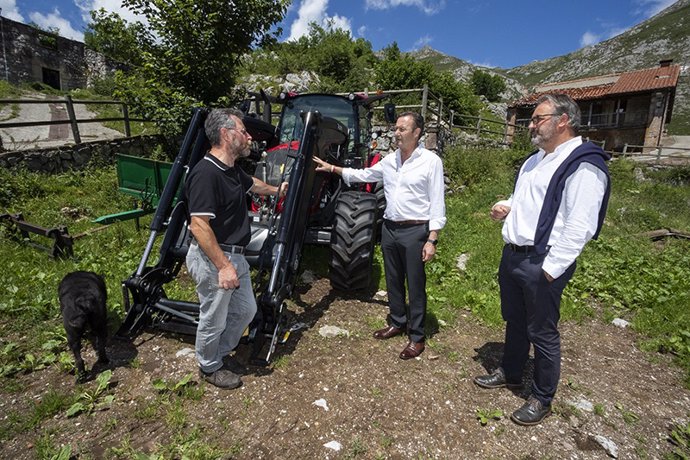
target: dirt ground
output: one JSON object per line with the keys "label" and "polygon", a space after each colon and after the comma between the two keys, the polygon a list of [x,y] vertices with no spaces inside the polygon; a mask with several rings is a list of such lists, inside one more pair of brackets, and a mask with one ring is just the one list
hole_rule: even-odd
{"label": "dirt ground", "polygon": [[[683,387],[681,371],[665,356],[643,353],[635,345],[639,338],[634,332],[592,319],[581,324],[562,323],[563,358],[562,377],[554,405],[554,414],[537,427],[519,427],[509,420],[510,413],[522,404],[527,394],[501,390],[482,390],[472,383],[473,376],[494,368],[499,361],[502,347],[502,331],[481,326],[469,313],[461,316],[454,327],[443,327],[428,343],[427,350],[416,360],[402,361],[397,356],[406,343],[403,337],[378,342],[370,335],[387,313],[385,299],[343,298],[333,293],[327,280],[321,279],[297,294],[290,310],[291,320],[308,326],[292,335],[286,344],[279,347],[274,367],[251,367],[241,389],[226,391],[198,382],[204,393],[199,400],[176,398],[177,406],[160,397],[151,383],[159,377],[175,383],[191,372],[198,383],[194,355],[177,353],[193,346],[189,339],[153,331],[142,334],[131,344],[113,341],[108,349],[112,359],[114,401],[109,409],[67,418],[61,413],[0,446],[0,459],[35,458],[37,438],[48,432],[53,446],[68,444],[83,458],[113,457],[106,449],[129,444],[130,450],[150,453],[197,429],[206,444],[225,450],[225,458],[255,459],[422,458],[458,459],[567,458],[662,458],[674,448],[667,439],[674,423],[685,422],[690,409],[690,392]],[[52,368],[17,377],[26,388],[23,394],[0,393],[0,413],[26,409],[50,389],[67,392],[74,387],[74,377]],[[336,326],[350,332],[330,339],[318,334],[323,326]],[[499,409],[503,415],[482,426],[476,411],[490,412]],[[341,444],[339,452],[324,445],[333,440]],[[240,347],[237,354],[243,358],[248,347]],[[86,355],[92,364],[96,357],[91,350]],[[322,398],[326,405],[314,404]]]}

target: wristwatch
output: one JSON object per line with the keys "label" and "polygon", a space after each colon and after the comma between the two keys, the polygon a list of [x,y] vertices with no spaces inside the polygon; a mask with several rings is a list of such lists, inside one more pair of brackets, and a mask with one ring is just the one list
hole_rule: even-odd
{"label": "wristwatch", "polygon": [[427,242],[430,243],[435,246],[438,244],[438,240],[436,239],[428,239]]}

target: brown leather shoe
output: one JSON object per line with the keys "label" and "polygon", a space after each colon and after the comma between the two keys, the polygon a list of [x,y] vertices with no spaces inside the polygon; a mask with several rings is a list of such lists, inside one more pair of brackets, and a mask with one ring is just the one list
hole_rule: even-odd
{"label": "brown leather shoe", "polygon": [[409,341],[407,345],[400,354],[400,359],[406,360],[418,357],[425,349],[425,342],[417,342]]}
{"label": "brown leather shoe", "polygon": [[388,326],[378,330],[374,332],[373,337],[377,339],[382,340],[388,339],[396,336],[406,334],[406,328],[399,328],[392,326]]}

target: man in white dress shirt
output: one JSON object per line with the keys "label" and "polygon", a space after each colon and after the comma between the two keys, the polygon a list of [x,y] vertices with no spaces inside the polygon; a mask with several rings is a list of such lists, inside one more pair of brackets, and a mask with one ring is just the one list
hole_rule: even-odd
{"label": "man in white dress shirt", "polygon": [[[398,357],[405,360],[418,357],[424,350],[425,335],[424,330],[427,302],[425,264],[435,255],[439,232],[446,223],[445,211],[443,169],[442,161],[435,153],[422,147],[419,143],[425,124],[422,116],[414,112],[405,112],[397,118],[395,133],[398,149],[370,168],[361,169],[345,168],[329,164],[315,157],[316,170],[339,174],[347,184],[354,182],[382,182],[386,200],[381,239],[390,312],[387,327],[374,332],[374,338],[383,340],[400,335],[407,334],[410,339]],[[407,282],[408,305],[406,305],[405,282]]]}
{"label": "man in white dress shirt", "polygon": [[526,403],[512,414],[511,419],[519,425],[537,425],[548,415],[560,376],[560,336],[557,328],[562,292],[575,271],[576,259],[590,239],[597,237],[602,226],[610,193],[610,180],[606,163],[609,157],[601,148],[576,136],[580,123],[580,109],[568,95],[548,94],[539,98],[529,125],[532,142],[540,149],[525,160],[519,171],[512,196],[507,200],[498,202],[492,207],[490,215],[494,220],[504,220],[502,233],[505,244],[499,269],[499,280],[502,314],[506,324],[504,353],[501,366],[491,374],[475,377],[474,382],[482,388],[520,388],[524,366],[528,358],[530,343],[534,348],[534,372],[531,393]]}

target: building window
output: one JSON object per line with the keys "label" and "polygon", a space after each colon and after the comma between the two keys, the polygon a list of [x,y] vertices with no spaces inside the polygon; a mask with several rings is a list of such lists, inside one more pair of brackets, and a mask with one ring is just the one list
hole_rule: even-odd
{"label": "building window", "polygon": [[59,71],[43,67],[42,70],[42,82],[47,85],[59,90],[61,89],[60,84],[60,73]]}

